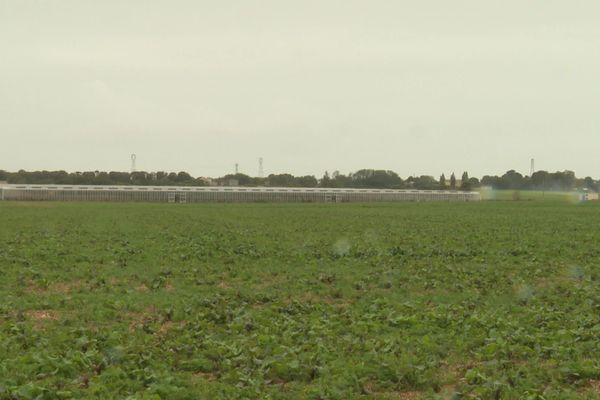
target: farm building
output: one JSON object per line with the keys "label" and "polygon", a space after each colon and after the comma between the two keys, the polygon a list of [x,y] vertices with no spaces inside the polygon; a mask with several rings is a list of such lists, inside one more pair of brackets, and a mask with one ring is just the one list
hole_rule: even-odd
{"label": "farm building", "polygon": [[481,201],[480,193],[475,192],[420,190],[360,189],[332,188],[289,188],[267,187],[184,187],[158,186],[100,186],[56,185],[17,185],[13,184],[0,186],[0,199],[22,201],[108,201],[169,202],[173,203],[200,202],[378,202],[419,201]]}
{"label": "farm building", "polygon": [[579,199],[582,201],[598,201],[599,199],[599,194],[588,189],[585,189],[579,192]]}

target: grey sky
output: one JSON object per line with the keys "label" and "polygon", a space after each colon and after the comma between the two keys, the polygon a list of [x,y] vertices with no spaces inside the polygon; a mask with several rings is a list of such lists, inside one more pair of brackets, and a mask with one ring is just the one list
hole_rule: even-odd
{"label": "grey sky", "polygon": [[395,169],[401,176],[469,171],[473,175],[500,174],[512,167],[527,174],[530,158],[535,156],[538,169],[574,169],[579,176],[600,176],[600,3],[596,0],[559,1],[547,0],[394,0],[332,0],[194,1],[0,0],[0,169],[129,170],[129,153],[137,153],[139,170],[186,170],[194,175],[215,176],[231,172],[238,161],[241,171],[255,176],[258,157],[265,157],[265,173],[321,174],[326,170],[345,173],[361,168]]}

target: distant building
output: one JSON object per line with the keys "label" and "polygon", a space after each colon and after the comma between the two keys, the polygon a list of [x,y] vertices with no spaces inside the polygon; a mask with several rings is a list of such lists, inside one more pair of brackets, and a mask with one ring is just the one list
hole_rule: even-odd
{"label": "distant building", "polygon": [[235,187],[239,186],[239,180],[234,178],[228,178],[224,179],[220,179],[217,181],[217,185],[220,186],[228,186]]}
{"label": "distant building", "polygon": [[217,182],[213,179],[209,177],[198,177],[197,180],[202,182],[204,185],[209,186],[217,186]]}
{"label": "distant building", "polygon": [[[455,189],[456,188],[460,188],[462,185],[462,180],[460,179],[456,179]],[[445,185],[446,188],[450,188],[451,186],[451,182],[449,178],[446,178]]]}
{"label": "distant building", "polygon": [[599,199],[599,194],[590,190],[586,188],[587,189],[584,189],[579,192],[580,200],[583,201],[598,201]]}

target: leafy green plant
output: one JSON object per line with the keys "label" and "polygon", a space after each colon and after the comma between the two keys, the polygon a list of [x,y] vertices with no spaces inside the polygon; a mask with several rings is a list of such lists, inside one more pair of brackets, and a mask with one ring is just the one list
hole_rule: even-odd
{"label": "leafy green plant", "polygon": [[544,201],[468,203],[462,204],[191,204],[187,205],[66,203],[0,203],[0,299],[0,399],[178,399],[201,398],[252,399],[472,398],[491,399],[594,399],[600,375],[600,322],[600,273],[598,268],[600,205]]}

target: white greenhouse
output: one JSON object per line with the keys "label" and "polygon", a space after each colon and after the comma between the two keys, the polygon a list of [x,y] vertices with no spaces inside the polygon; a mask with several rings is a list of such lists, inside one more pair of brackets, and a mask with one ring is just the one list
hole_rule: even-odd
{"label": "white greenhouse", "polygon": [[11,184],[0,186],[0,199],[9,201],[64,201],[151,202],[191,203],[200,202],[397,202],[404,201],[423,202],[436,201],[455,202],[478,201],[482,199],[478,192],[424,190],[359,189],[339,188],[299,188],[265,187],[185,187],[159,186],[98,186],[76,185],[26,185]]}
{"label": "white greenhouse", "polygon": [[218,186],[196,187],[152,186],[96,186],[74,185],[2,185],[0,189],[0,200],[57,201],[131,201],[154,202],[187,203],[210,202],[369,202],[420,201],[481,201],[480,193],[474,192],[427,190],[358,189],[307,188],[249,187],[236,187]]}

